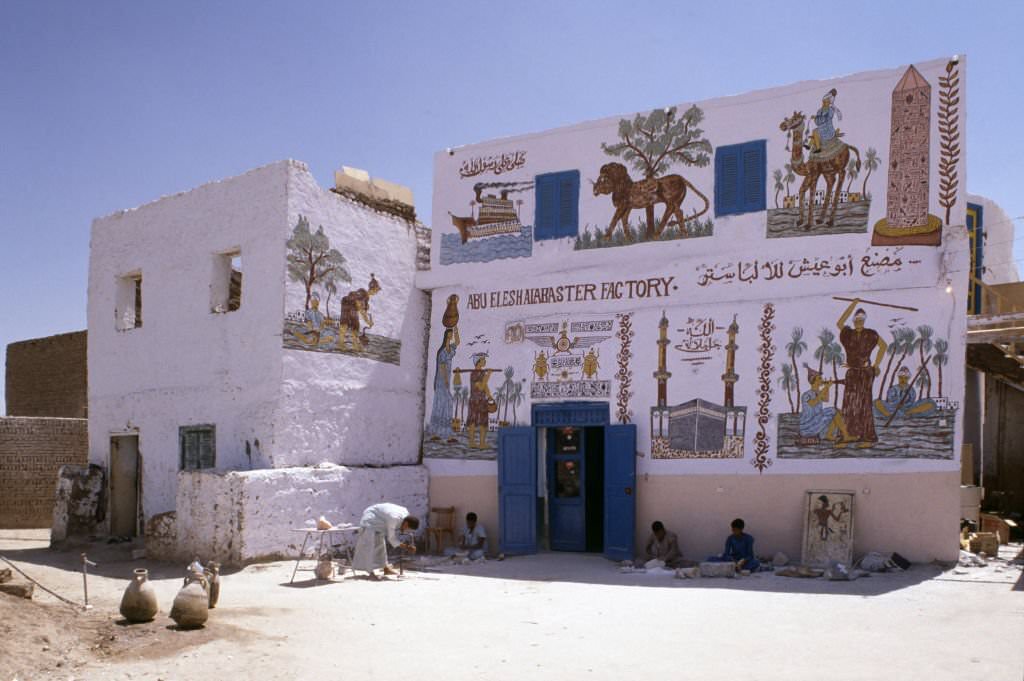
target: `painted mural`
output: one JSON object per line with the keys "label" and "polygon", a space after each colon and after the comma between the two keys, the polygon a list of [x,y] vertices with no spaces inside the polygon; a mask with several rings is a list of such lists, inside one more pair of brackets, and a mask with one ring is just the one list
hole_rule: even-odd
{"label": "painted mural", "polygon": [[848,567],[852,567],[854,537],[853,532],[853,493],[822,490],[805,492],[804,536],[802,546],[801,565],[815,567],[824,567],[834,560]]}
{"label": "painted mural", "polygon": [[602,377],[607,372],[602,370],[600,359],[601,344],[613,337],[614,329],[614,319],[610,318],[525,323],[523,327],[523,337],[540,348],[533,356],[533,379],[531,383],[530,394],[531,400],[572,399],[584,400],[611,397],[611,380]]}
{"label": "painted mural", "polygon": [[759,354],[756,421],[758,426],[753,439],[754,455],[750,462],[762,474],[774,461],[769,455],[771,449],[767,427],[770,420],[772,398],[774,392],[772,382],[776,350],[774,339],[776,310],[774,303],[764,303],[758,329],[760,342],[757,349]]}
{"label": "painted mural", "polygon": [[[835,301],[847,302],[833,328],[823,327],[814,339],[805,338],[803,327],[793,327],[784,348],[788,361],[781,365],[779,383],[789,402],[789,412],[778,415],[778,458],[832,458],[855,457],[953,459],[954,423],[958,405],[944,397],[942,368],[949,362],[949,340],[937,337],[931,324],[909,320],[919,309],[882,301],[834,296]],[[875,329],[871,317],[880,318],[888,327],[888,335]],[[803,359],[808,353],[811,364]]]}
{"label": "painted mural", "polygon": [[[679,360],[696,370],[714,357],[724,356],[724,371],[721,375],[723,395],[721,403],[702,397],[692,397],[687,401],[674,405],[669,405],[668,384],[672,374],[668,369],[670,340],[669,335],[670,322],[664,311],[658,324],[657,349],[658,366],[653,374],[657,387],[657,402],[650,410],[651,451],[653,459],[702,458],[742,458],[747,408],[735,405],[735,385],[739,379],[736,368],[737,337],[740,331],[736,314],[727,325],[711,316],[696,318],[688,317],[683,325],[674,331],[682,337],[673,348],[683,355]],[[687,380],[688,391],[692,391],[695,384],[708,382]]]}
{"label": "painted mural", "polygon": [[[704,112],[694,104],[680,116],[676,107],[652,110],[648,115],[638,114],[632,119],[621,119],[618,128],[619,141],[611,144],[602,143],[601,148],[609,156],[621,158],[643,177],[634,181],[627,166],[618,162],[608,162],[601,166],[598,178],[593,185],[593,196],[609,195],[614,211],[607,227],[586,226],[574,242],[577,250],[624,245],[648,241],[662,241],[712,235],[714,226],[710,219],[698,220],[710,209],[709,199],[691,181],[681,175],[667,172],[674,165],[702,168],[709,164],[713,150],[700,125],[704,119]],[[644,210],[644,217],[634,225],[629,218],[634,210]],[[692,213],[687,216],[684,206],[689,194],[693,195]],[[657,208],[664,206],[660,220],[656,214]]]}
{"label": "painted mural", "polygon": [[[308,351],[345,354],[398,365],[400,361],[401,340],[370,332],[374,325],[371,299],[385,291],[385,285],[371,272],[364,287],[354,283],[345,256],[332,245],[322,226],[312,231],[307,217],[300,216],[287,243],[287,271],[289,280],[301,284],[304,289],[304,309],[288,310],[285,316],[282,339],[284,348]],[[336,300],[337,308],[332,305]]]}
{"label": "painted mural", "polygon": [[930,193],[930,144],[931,86],[915,67],[911,65],[893,89],[891,99],[890,148],[886,217],[875,224],[872,239],[872,245],[940,245],[942,220],[928,212]]}
{"label": "painted mural", "polygon": [[955,58],[946,63],[945,76],[938,77],[940,88],[939,95],[938,124],[940,145],[939,178],[939,203],[945,210],[945,223],[949,226],[951,211],[957,200],[959,183],[958,176],[958,167],[961,153],[959,119],[960,92],[959,59]]}
{"label": "painted mural", "polygon": [[[457,232],[442,234],[440,260],[443,265],[468,262],[484,262],[505,258],[528,257],[532,254],[533,241],[532,226],[522,224],[520,217],[523,200],[515,195],[533,190],[534,182],[523,181],[519,182],[479,182],[473,185],[474,199],[469,202],[470,215],[458,216],[449,212],[450,219]],[[522,166],[513,164],[507,169]],[[525,164],[525,153],[521,159]]]}
{"label": "painted mural", "polygon": [[[767,238],[866,232],[871,201],[866,189],[868,176],[878,165],[877,152],[872,148],[868,150],[866,172],[862,192],[856,193],[849,191],[862,169],[860,149],[842,140],[845,134],[837,126],[843,115],[836,103],[839,90],[832,88],[822,96],[821,105],[812,118],[813,130],[808,131],[807,115],[797,110],[781,122],[778,127],[786,136],[786,151],[790,153],[790,161],[785,166],[785,175],[780,168],[773,172],[776,207],[767,211]],[[803,177],[796,194],[790,194],[789,186],[798,176]],[[785,188],[786,195],[782,208],[778,204],[779,194]],[[824,181],[824,189],[818,189]]]}

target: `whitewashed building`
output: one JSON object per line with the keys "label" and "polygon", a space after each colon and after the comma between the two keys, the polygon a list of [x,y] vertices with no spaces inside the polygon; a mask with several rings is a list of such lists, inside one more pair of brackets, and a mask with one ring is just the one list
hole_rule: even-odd
{"label": "whitewashed building", "polygon": [[88,301],[88,349],[90,461],[108,469],[109,531],[116,535],[147,534],[147,543],[157,554],[196,554],[235,562],[295,552],[296,535],[287,531],[323,514],[337,522],[356,520],[365,505],[385,499],[425,512],[427,476],[419,461],[426,295],[413,286],[426,232],[415,219],[410,191],[350,169],[338,173],[334,190],[321,189],[302,162],[283,161],[96,220],[92,227]]}
{"label": "whitewashed building", "polygon": [[601,552],[613,558],[631,557],[655,519],[675,530],[689,559],[720,552],[732,518],[743,517],[760,553],[782,552],[811,560],[893,550],[915,561],[956,558],[958,528],[968,249],[965,221],[965,59],[943,59],[659,109],[440,151],[435,158],[431,269],[417,274],[417,286],[432,292],[423,440],[432,503],[477,512],[507,553],[552,549]]}

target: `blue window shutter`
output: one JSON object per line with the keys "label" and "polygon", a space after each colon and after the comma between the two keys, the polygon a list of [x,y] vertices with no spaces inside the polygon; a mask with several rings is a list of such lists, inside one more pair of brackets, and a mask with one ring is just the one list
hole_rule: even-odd
{"label": "blue window shutter", "polygon": [[543,174],[535,177],[535,210],[534,233],[535,239],[549,239],[576,236],[578,232],[578,211],[580,174],[578,170]]}
{"label": "blue window shutter", "polygon": [[737,144],[717,148],[715,155],[715,216],[737,213],[740,209],[739,177],[740,173],[740,151]]}
{"label": "blue window shutter", "polygon": [[741,211],[746,212],[763,211],[766,207],[766,140],[758,140],[746,143],[742,147],[742,188]]}
{"label": "blue window shutter", "polygon": [[578,210],[580,179],[579,171],[570,171],[559,174],[558,184],[559,194],[559,236],[566,237],[575,237],[578,233]]}

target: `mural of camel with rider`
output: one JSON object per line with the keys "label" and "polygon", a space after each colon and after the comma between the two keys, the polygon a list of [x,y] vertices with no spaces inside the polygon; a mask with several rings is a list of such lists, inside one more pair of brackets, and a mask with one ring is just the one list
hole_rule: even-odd
{"label": "mural of camel with rider", "polygon": [[[680,116],[676,107],[652,110],[648,115],[638,114],[632,119],[621,119],[618,128],[619,141],[612,144],[602,143],[601,148],[606,154],[623,159],[642,175],[642,179],[634,180],[624,163],[608,162],[601,166],[597,180],[592,183],[594,196],[610,195],[614,211],[607,227],[588,227],[576,238],[576,250],[712,235],[714,226],[710,219],[700,219],[710,208],[709,199],[690,180],[679,174],[665,174],[675,164],[699,168],[706,167],[711,161],[712,147],[700,126],[704,118],[704,112],[694,104]],[[644,210],[645,219],[633,225],[629,219],[634,210]],[[683,204],[692,193],[693,199],[689,215]],[[656,215],[657,205],[665,206],[660,221]]]}
{"label": "mural of camel with rider", "polygon": [[[844,133],[836,125],[843,117],[836,103],[838,92],[833,88],[823,95],[820,107],[812,117],[813,130],[808,131],[808,118],[802,111],[795,111],[779,123],[779,129],[785,136],[790,159],[784,168],[773,170],[775,207],[767,210],[767,238],[866,232],[871,198],[867,181],[880,162],[875,148],[869,148],[862,160],[860,149],[842,140]],[[789,186],[798,176],[803,178],[795,194],[791,194]],[[862,175],[861,192],[853,191],[855,181]],[[785,194],[781,206],[778,201],[784,189]]]}

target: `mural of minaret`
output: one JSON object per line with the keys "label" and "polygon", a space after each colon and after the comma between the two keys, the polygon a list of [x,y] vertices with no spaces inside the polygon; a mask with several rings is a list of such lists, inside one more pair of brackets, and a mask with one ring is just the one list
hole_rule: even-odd
{"label": "mural of minaret", "polygon": [[[667,393],[667,381],[672,375],[667,369],[667,348],[670,342],[667,336],[669,323],[664,311],[659,323],[658,356],[658,369],[652,374],[657,381],[657,405],[651,409],[651,436],[664,437],[668,418]],[[657,429],[654,428],[657,421]]]}
{"label": "mural of minaret", "polygon": [[721,377],[725,385],[724,404],[725,408],[730,408],[734,407],[734,387],[739,377],[735,372],[735,354],[738,347],[735,341],[736,336],[739,330],[735,314],[734,318],[727,330],[728,342],[726,346],[726,365],[725,372]]}
{"label": "mural of minaret", "polygon": [[941,240],[941,221],[928,213],[930,189],[930,136],[931,86],[912,64],[896,85],[892,93],[886,218],[876,223],[871,245],[938,245]]}

